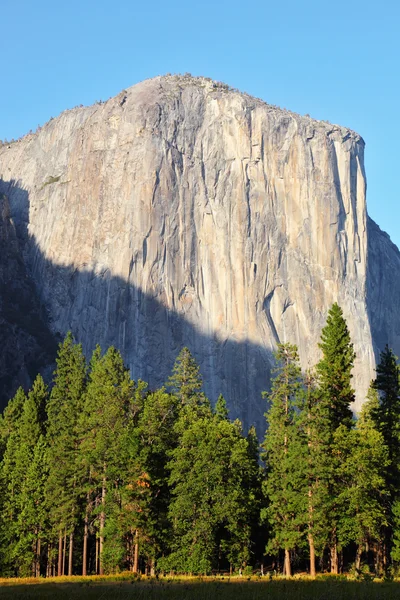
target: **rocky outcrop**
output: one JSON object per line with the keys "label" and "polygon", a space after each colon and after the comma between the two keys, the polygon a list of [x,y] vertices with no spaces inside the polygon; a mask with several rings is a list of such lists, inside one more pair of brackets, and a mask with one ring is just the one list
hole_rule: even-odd
{"label": "rocky outcrop", "polygon": [[15,229],[10,216],[8,201],[4,194],[0,194],[0,330],[1,334],[0,355],[0,410],[4,407],[19,385],[28,388],[36,374],[46,368],[55,359],[56,343],[42,317],[33,282],[27,275],[17,239]]}
{"label": "rocky outcrop", "polygon": [[[181,345],[188,345],[198,360],[212,400],[222,391],[228,401],[232,416],[262,428],[265,405],[260,392],[268,387],[273,351],[280,340],[298,344],[304,368],[313,365],[318,358],[317,342],[329,307],[336,300],[342,305],[357,351],[355,374],[358,403],[363,399],[374,368],[374,334],[380,324],[370,322],[375,297],[368,284],[370,246],[367,225],[363,140],[351,130],[296,115],[202,78],[168,76],[149,80],[130,88],[104,104],[67,111],[33,135],[0,150],[0,173],[24,247],[25,258],[51,317],[51,329],[62,334],[71,328],[88,353],[97,341],[103,346],[114,344],[121,349],[134,377],[142,377],[155,386],[164,382]],[[386,298],[380,297],[381,311],[388,323],[396,316],[386,308]],[[387,240],[380,242],[385,252]]]}
{"label": "rocky outcrop", "polygon": [[391,242],[390,237],[369,217],[367,222],[368,234],[368,261],[367,284],[367,304],[376,358],[379,362],[379,354],[387,344],[395,350],[396,354],[400,356],[400,315],[399,311],[400,289],[400,252],[396,245]]}

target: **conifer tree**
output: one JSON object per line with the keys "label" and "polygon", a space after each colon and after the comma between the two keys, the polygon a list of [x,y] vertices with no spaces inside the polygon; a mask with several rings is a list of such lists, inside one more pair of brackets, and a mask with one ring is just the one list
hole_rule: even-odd
{"label": "conifer tree", "polygon": [[296,423],[297,417],[297,410],[301,403],[302,391],[301,370],[296,346],[289,344],[280,344],[275,356],[278,364],[270,393],[265,394],[271,404],[266,415],[268,427],[263,447],[265,451],[264,458],[266,465],[266,479],[264,483],[264,491],[268,501],[268,508],[263,512],[271,527],[272,536],[268,543],[267,550],[272,552],[284,549],[284,574],[291,577],[291,564],[290,553],[302,543],[303,533],[302,527],[306,510],[306,479],[303,472],[304,466],[305,443],[300,434]]}
{"label": "conifer tree", "polygon": [[43,552],[43,542],[47,541],[48,523],[48,514],[45,490],[48,473],[47,448],[44,436],[41,434],[34,449],[32,459],[27,471],[26,476],[21,488],[21,509],[17,517],[18,535],[18,541],[15,552],[15,560],[18,565],[20,575],[37,577],[41,576],[41,559]]}
{"label": "conifer tree", "polygon": [[350,406],[355,398],[351,384],[352,372],[355,356],[348,328],[341,309],[338,304],[334,303],[328,313],[326,325],[322,331],[319,346],[323,355],[316,368],[319,379],[320,389],[329,410],[330,427],[332,432],[341,424],[351,429],[353,422],[352,413]]}
{"label": "conifer tree", "polygon": [[0,533],[1,537],[0,544],[3,550],[2,561],[2,567],[5,572],[19,574],[26,572],[23,566],[26,562],[19,541],[22,535],[20,515],[24,507],[25,497],[23,491],[31,465],[34,460],[35,448],[41,436],[45,435],[45,408],[48,396],[47,389],[42,377],[38,375],[35,380],[26,400],[23,406],[23,410],[15,428],[8,439],[1,470],[2,493],[1,510],[1,519],[3,527]]}
{"label": "conifer tree", "polygon": [[228,417],[229,412],[227,408],[226,402],[222,394],[220,394],[217,400],[214,411],[217,416],[222,419],[227,419]]}
{"label": "conifer tree", "polygon": [[194,407],[185,405],[175,428],[179,438],[177,447],[172,451],[169,464],[172,499],[168,510],[172,525],[172,553],[165,559],[159,559],[160,567],[188,573],[207,573],[222,560],[228,561],[236,567],[244,566],[249,559],[250,550],[251,517],[255,499],[253,490],[249,490],[249,484],[255,477],[253,472],[257,467],[252,459],[247,440],[242,436],[240,422],[231,423],[226,419],[212,413],[211,408],[204,405],[200,413]]}
{"label": "conifer tree", "polygon": [[85,400],[80,422],[80,434],[81,438],[80,451],[81,463],[88,483],[86,492],[91,498],[94,505],[98,507],[99,564],[95,566],[101,575],[105,567],[103,556],[107,510],[107,494],[113,495],[113,487],[120,477],[120,472],[124,470],[124,454],[121,450],[121,442],[124,438],[124,433],[129,417],[133,410],[132,406],[134,397],[133,391],[134,385],[124,364],[120,353],[111,346],[102,357],[99,348],[95,350],[92,358],[88,384],[85,394]]}
{"label": "conifer tree", "polygon": [[146,554],[150,569],[154,573],[156,556],[165,555],[169,551],[171,542],[170,535],[170,524],[168,516],[168,510],[171,498],[170,489],[168,482],[169,474],[167,467],[171,451],[177,446],[178,438],[175,427],[180,411],[181,405],[177,397],[166,392],[164,387],[146,396],[143,408],[139,416],[138,423],[134,433],[138,440],[138,452],[142,472],[146,474],[148,483],[148,495],[146,499],[146,506],[141,507],[141,514],[140,536],[142,540],[142,552]]}
{"label": "conifer tree", "polygon": [[300,402],[297,423],[300,435],[304,441],[304,473],[307,490],[307,507],[304,521],[309,549],[310,575],[315,578],[316,572],[316,557],[322,554],[328,534],[324,508],[328,497],[323,475],[329,469],[326,451],[327,447],[326,425],[328,413],[321,400],[319,391],[316,385],[316,376],[312,370],[308,370],[304,377],[304,393],[300,398]]}
{"label": "conifer tree", "polygon": [[14,396],[7,404],[2,415],[0,415],[0,461],[3,456],[9,436],[16,428],[20,417],[23,411],[23,408],[26,400],[26,396],[22,387],[19,387]]}
{"label": "conifer tree", "polygon": [[372,417],[376,424],[377,429],[381,432],[389,453],[390,467],[387,474],[387,484],[391,488],[392,494],[396,494],[400,488],[400,369],[393,351],[386,345],[385,349],[380,356],[380,361],[376,369],[376,378],[373,384],[374,388],[378,391],[378,405],[372,410]]}
{"label": "conifer tree", "polygon": [[397,556],[395,549],[392,555],[393,537],[393,523],[397,523],[397,504],[400,499],[400,378],[400,370],[395,356],[391,349],[386,345],[385,349],[380,356],[380,361],[376,369],[376,378],[372,385],[378,391],[378,400],[371,410],[371,416],[377,429],[381,434],[388,451],[388,462],[385,472],[385,482],[388,493],[386,500],[386,513],[389,526],[384,528],[382,554],[383,569],[387,572],[391,561],[391,556]]}
{"label": "conifer tree", "polygon": [[370,413],[376,406],[376,396],[370,391],[368,399],[363,406],[355,428],[349,432],[342,426],[338,428],[335,434],[335,442],[341,457],[342,465],[342,476],[344,481],[337,504],[339,514],[338,529],[339,544],[344,547],[354,542],[357,547],[355,566],[356,570],[360,571],[362,554],[366,549],[375,547],[380,539],[382,530],[387,524],[387,516],[385,506],[388,495],[385,479],[385,473],[389,463],[388,450],[382,435],[377,429]]}
{"label": "conifer tree", "polygon": [[86,381],[86,364],[81,345],[75,343],[72,333],[68,332],[64,340],[60,345],[56,361],[57,367],[54,373],[54,382],[47,408],[48,420],[47,438],[49,446],[48,454],[49,460],[49,474],[47,482],[46,495],[50,510],[51,521],[54,533],[59,538],[58,576],[62,575],[66,561],[65,552],[61,551],[63,537],[69,536],[69,547],[68,574],[72,575],[74,536],[80,512],[80,498],[82,494],[82,482],[78,467],[79,434],[78,427],[79,419],[83,409],[83,397]]}
{"label": "conifer tree", "polygon": [[342,492],[343,482],[340,449],[336,446],[335,435],[339,427],[343,428],[341,441],[354,424],[350,406],[355,398],[351,384],[352,372],[355,356],[348,328],[341,309],[336,302],[329,310],[326,325],[323,329],[319,346],[322,351],[322,358],[316,366],[316,370],[318,377],[320,398],[316,410],[318,415],[317,434],[320,451],[324,448],[319,467],[320,489],[319,519],[322,526],[328,533],[328,544],[330,549],[331,569],[332,573],[338,573],[339,569],[338,522],[338,509],[336,502]]}
{"label": "conifer tree", "polygon": [[202,386],[202,380],[199,367],[194,358],[186,346],[181,351],[176,359],[171,376],[168,380],[167,386],[179,399],[182,404],[198,403],[200,399],[204,400],[204,396],[201,392]]}

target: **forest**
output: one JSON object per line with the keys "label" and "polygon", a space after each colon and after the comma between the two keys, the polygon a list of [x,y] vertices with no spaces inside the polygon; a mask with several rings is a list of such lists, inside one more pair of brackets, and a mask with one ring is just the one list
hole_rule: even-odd
{"label": "forest", "polygon": [[52,384],[47,386],[39,374],[28,393],[20,387],[0,417],[0,577],[41,577],[116,573],[124,571],[147,574],[282,573],[289,577],[296,571],[315,576],[317,572],[394,576],[400,561],[400,375],[396,357],[388,346],[383,351],[361,413],[355,416],[351,409],[355,394],[351,384],[355,353],[341,308],[335,303],[330,310],[319,341],[321,360],[306,373],[301,370],[297,348],[289,343],[279,345],[270,390],[265,392],[266,430],[264,439],[258,440],[254,427],[244,432],[240,421],[231,422],[225,399],[220,395],[214,407],[203,392],[200,369],[188,348],[181,349],[170,377],[163,388],[151,390],[145,382],[132,380],[119,351],[112,346],[104,352],[97,346],[88,364],[80,346],[69,332],[59,347]]}

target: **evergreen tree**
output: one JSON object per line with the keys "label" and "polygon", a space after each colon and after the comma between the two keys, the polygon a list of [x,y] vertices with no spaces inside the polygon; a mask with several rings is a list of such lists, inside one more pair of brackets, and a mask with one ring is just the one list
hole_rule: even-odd
{"label": "evergreen tree", "polygon": [[397,556],[395,546],[392,552],[393,540],[393,526],[397,527],[397,504],[400,498],[400,370],[395,355],[387,345],[380,356],[380,361],[376,369],[376,378],[372,385],[378,393],[378,398],[371,410],[371,416],[377,429],[381,434],[388,451],[388,461],[385,471],[385,484],[388,494],[385,504],[388,524],[383,531],[383,543],[381,551],[384,571],[390,567],[391,556]]}
{"label": "evergreen tree", "polygon": [[81,345],[75,343],[72,335],[69,331],[64,340],[60,345],[56,361],[57,367],[54,373],[54,383],[47,408],[48,420],[48,427],[47,436],[49,447],[48,453],[49,461],[49,474],[46,486],[46,496],[49,507],[52,526],[54,534],[59,539],[58,576],[64,574],[65,550],[61,557],[62,537],[69,536],[69,549],[68,574],[72,575],[73,558],[74,534],[80,515],[80,499],[82,495],[82,479],[78,466],[79,435],[78,424],[83,408],[83,397],[86,381],[86,364]]}
{"label": "evergreen tree", "polygon": [[369,398],[363,407],[355,429],[348,432],[344,426],[338,428],[335,434],[335,441],[337,450],[340,454],[342,473],[344,484],[337,502],[339,515],[338,532],[339,544],[344,547],[354,542],[357,547],[355,566],[360,571],[362,554],[368,548],[373,548],[379,542],[383,527],[387,525],[387,517],[385,507],[388,492],[386,488],[385,473],[388,463],[388,451],[381,433],[377,430],[374,422],[371,417],[371,409],[375,406],[376,398],[370,393]]}
{"label": "evergreen tree", "polygon": [[290,553],[302,543],[304,515],[306,511],[306,480],[304,472],[305,443],[300,434],[297,424],[297,412],[302,400],[302,384],[297,347],[289,344],[280,344],[275,356],[278,364],[270,393],[265,394],[271,404],[266,415],[268,427],[264,443],[264,458],[266,465],[266,479],[264,483],[264,491],[269,504],[267,509],[262,512],[270,523],[272,536],[268,543],[267,551],[272,552],[284,549],[284,573],[291,577],[291,564]]}
{"label": "evergreen tree", "polygon": [[9,437],[16,428],[20,417],[23,411],[24,405],[26,400],[26,396],[22,387],[19,387],[15,395],[8,403],[2,415],[0,415],[0,460],[2,459],[7,443]]}
{"label": "evergreen tree", "polygon": [[222,419],[227,419],[228,417],[229,412],[227,408],[226,402],[222,394],[220,394],[217,400],[214,411],[217,416]]}
{"label": "evergreen tree", "polygon": [[1,470],[2,495],[1,502],[1,520],[3,524],[0,534],[0,546],[2,550],[2,565],[3,571],[9,574],[20,574],[27,571],[21,566],[26,564],[24,552],[19,545],[19,541],[22,535],[20,516],[24,507],[25,498],[24,489],[30,468],[34,460],[35,448],[41,436],[45,435],[45,408],[48,396],[46,386],[39,374],[35,380],[26,400],[23,406],[23,410],[15,428],[8,439]]}
{"label": "evergreen tree", "polygon": [[168,558],[159,560],[160,568],[190,573],[208,573],[213,567],[217,567],[225,560],[237,567],[245,566],[250,556],[251,517],[255,500],[254,490],[249,489],[249,483],[255,479],[254,471],[257,467],[251,457],[247,440],[242,436],[240,422],[231,423],[208,410],[200,414],[193,412],[189,421],[186,415],[177,422],[176,430],[179,435],[178,445],[171,453],[169,482],[172,488],[172,498],[169,509],[169,514],[172,524],[172,552]]}
{"label": "evergreen tree", "polygon": [[387,345],[380,356],[380,361],[376,369],[376,378],[372,386],[378,391],[378,405],[373,408],[372,413],[377,429],[381,432],[388,449],[390,465],[387,472],[387,483],[394,496],[400,489],[400,374],[400,369],[397,363],[396,357]]}
{"label": "evergreen tree", "polygon": [[350,406],[355,398],[351,384],[352,372],[355,356],[348,329],[342,310],[335,302],[328,313],[326,325],[322,331],[319,346],[323,355],[316,368],[319,379],[320,389],[329,410],[329,418],[332,433],[341,423],[349,428],[353,425],[352,413]]}
{"label": "evergreen tree", "polygon": [[177,447],[178,437],[175,426],[179,415],[181,406],[177,397],[168,393],[162,388],[146,396],[134,434],[138,440],[138,453],[142,472],[146,474],[148,483],[148,495],[146,499],[146,507],[142,505],[140,515],[142,516],[141,523],[138,529],[138,537],[142,540],[141,547],[153,572],[155,568],[155,558],[168,552],[171,544],[168,511],[171,498],[170,489],[168,481],[169,473],[167,468],[171,451]]}
{"label": "evergreen tree", "polygon": [[320,398],[316,408],[318,419],[316,429],[319,440],[318,446],[320,451],[324,448],[323,457],[319,465],[319,488],[320,492],[319,513],[319,519],[322,529],[328,530],[328,543],[330,550],[331,570],[334,574],[339,572],[338,520],[339,516],[337,502],[343,488],[342,465],[342,459],[335,438],[338,428],[342,427],[341,441],[350,430],[354,423],[350,406],[355,398],[351,384],[352,372],[355,356],[347,325],[340,307],[336,303],[329,309],[326,325],[323,329],[319,346],[322,351],[322,358],[316,366],[319,384],[319,392]]}
{"label": "evergreen tree", "polygon": [[181,351],[176,359],[171,376],[168,380],[167,385],[170,389],[179,399],[182,404],[188,404],[192,403],[196,404],[201,400],[205,400],[204,396],[201,392],[202,386],[202,380],[199,367],[194,358],[186,346]]}
{"label": "evergreen tree", "polygon": [[[107,510],[107,494],[111,499],[114,494],[113,488],[120,483],[120,473],[124,471],[125,452],[122,451],[121,442],[125,439],[124,435],[131,413],[135,412],[134,403],[134,385],[124,364],[120,353],[111,346],[102,357],[99,348],[96,349],[92,358],[88,384],[85,394],[85,400],[80,422],[80,434],[81,438],[80,451],[81,466],[86,474],[87,487],[86,494],[90,499],[90,503],[97,507],[98,519],[99,563],[95,568],[103,575],[105,566],[103,556]],[[110,499],[110,508],[114,505]],[[108,563],[108,569],[113,567]]]}
{"label": "evergreen tree", "polygon": [[328,423],[328,412],[326,406],[321,400],[321,396],[316,384],[316,376],[310,369],[304,376],[304,393],[301,397],[297,422],[299,433],[303,438],[304,442],[303,450],[305,455],[303,464],[307,493],[307,506],[304,521],[309,549],[310,575],[315,578],[316,572],[316,557],[321,556],[326,545],[329,533],[329,526],[327,522],[326,504],[329,504],[330,498],[326,484],[327,476],[331,469],[331,464],[327,451],[329,446]]}
{"label": "evergreen tree", "polygon": [[43,541],[47,540],[48,520],[48,513],[45,492],[45,488],[48,475],[47,446],[43,435],[41,435],[34,449],[32,459],[27,471],[26,476],[21,488],[21,509],[17,517],[18,541],[15,551],[15,563],[21,576],[30,576],[39,577],[41,573],[41,559],[43,551]]}

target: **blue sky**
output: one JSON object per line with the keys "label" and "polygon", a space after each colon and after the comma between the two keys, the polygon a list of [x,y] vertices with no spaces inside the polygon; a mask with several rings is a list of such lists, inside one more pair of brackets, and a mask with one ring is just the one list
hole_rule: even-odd
{"label": "blue sky", "polygon": [[40,0],[1,0],[1,48],[0,139],[16,138],[67,108],[109,98],[125,88],[149,77],[167,73],[189,72],[220,80],[274,104],[349,127],[360,133],[366,141],[367,194],[369,213],[400,247],[400,198],[398,186],[400,123],[398,116],[400,89],[400,1],[384,0],[378,3],[367,0],[319,0],[255,0],[251,3],[232,0],[198,1],[168,0],[107,2],[100,0],[70,0],[63,2]]}

